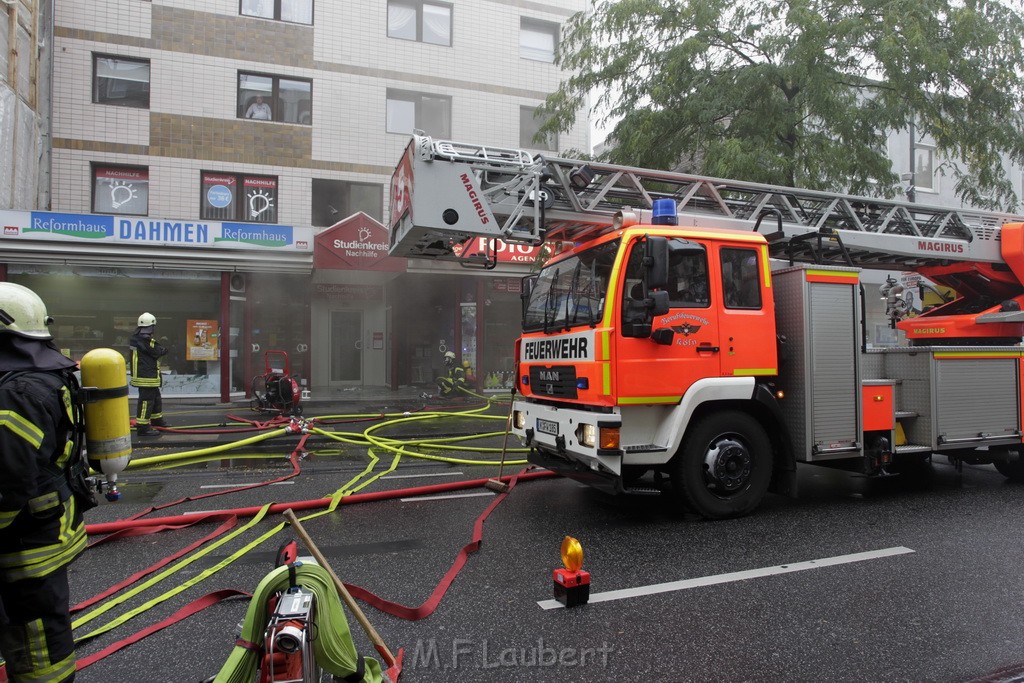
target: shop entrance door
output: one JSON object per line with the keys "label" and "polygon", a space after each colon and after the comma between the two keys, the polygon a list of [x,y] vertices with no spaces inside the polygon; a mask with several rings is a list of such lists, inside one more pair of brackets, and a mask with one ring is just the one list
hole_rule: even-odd
{"label": "shop entrance door", "polygon": [[363,383],[363,311],[353,311],[330,311],[330,375],[331,383],[352,384]]}

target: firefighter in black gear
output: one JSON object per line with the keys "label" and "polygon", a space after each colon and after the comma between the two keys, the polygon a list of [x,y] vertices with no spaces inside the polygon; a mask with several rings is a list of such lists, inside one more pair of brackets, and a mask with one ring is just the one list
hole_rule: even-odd
{"label": "firefighter in black gear", "polygon": [[450,398],[466,384],[466,372],[464,368],[456,363],[456,357],[454,352],[449,351],[444,354],[444,363],[448,374],[437,377],[437,383],[439,392],[438,398]]}
{"label": "firefighter in black gear", "polygon": [[163,427],[168,426],[163,417],[161,390],[162,379],[159,359],[167,353],[167,349],[152,338],[157,320],[151,313],[142,313],[138,319],[138,327],[130,341],[131,355],[130,366],[132,378],[130,384],[138,389],[138,398],[136,414],[136,433],[140,436],[154,436],[160,433],[152,425]]}
{"label": "firefighter in black gear", "polygon": [[14,683],[65,683],[74,680],[75,660],[69,604],[68,566],[87,546],[83,512],[97,503],[85,479],[87,468],[81,445],[85,435],[74,362],[59,353],[46,326],[51,323],[42,301],[34,292],[17,284],[4,282],[0,284],[0,653],[6,661],[6,677]]}

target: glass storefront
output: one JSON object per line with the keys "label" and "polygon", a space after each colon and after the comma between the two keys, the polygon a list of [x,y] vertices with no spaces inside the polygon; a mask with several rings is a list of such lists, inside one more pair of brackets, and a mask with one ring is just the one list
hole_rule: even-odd
{"label": "glass storefront", "polygon": [[515,342],[521,332],[521,277],[505,277],[503,278],[490,278],[486,287],[486,297],[484,301],[482,347],[480,355],[480,386],[485,391],[510,390],[513,385],[515,370]]}
{"label": "glass storefront", "polygon": [[302,387],[310,384],[310,284],[308,275],[292,275],[265,273],[247,274],[244,295],[251,310],[249,327],[242,330],[250,360],[250,382],[252,377],[265,375],[268,363],[273,370],[282,369],[281,364],[286,354],[291,374],[297,377]]}
{"label": "glass storefront", "polygon": [[110,267],[60,267],[12,264],[8,268],[8,280],[32,288],[43,300],[55,322],[51,328],[55,344],[73,359],[78,360],[91,349],[105,347],[122,352],[129,363],[129,340],[135,331],[139,314],[149,312],[157,318],[156,336],[169,350],[161,361],[164,371],[164,391],[168,394],[216,395],[219,391],[221,329],[219,325],[220,272],[127,269]]}

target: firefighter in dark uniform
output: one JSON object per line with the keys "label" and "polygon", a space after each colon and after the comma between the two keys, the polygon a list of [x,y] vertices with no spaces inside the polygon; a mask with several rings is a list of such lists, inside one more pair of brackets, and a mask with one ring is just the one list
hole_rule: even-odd
{"label": "firefighter in dark uniform", "polygon": [[140,436],[153,436],[161,433],[152,426],[164,427],[168,426],[162,415],[162,400],[160,387],[162,383],[161,369],[159,359],[167,353],[167,349],[152,338],[157,320],[151,313],[142,313],[137,320],[138,326],[130,341],[131,355],[130,366],[131,376],[131,385],[138,388],[138,398],[136,414],[136,433]]}
{"label": "firefighter in dark uniform", "polygon": [[87,546],[83,512],[97,503],[85,479],[87,467],[81,446],[84,434],[74,362],[59,353],[46,326],[51,322],[40,298],[32,291],[15,283],[0,283],[0,653],[6,661],[6,678],[15,683],[62,683],[74,680],[75,660],[70,614],[67,566]]}
{"label": "firefighter in dark uniform", "polygon": [[437,378],[437,383],[439,392],[438,398],[450,398],[462,387],[466,385],[466,372],[464,368],[456,363],[456,357],[454,352],[449,351],[444,354],[444,363],[447,373]]}

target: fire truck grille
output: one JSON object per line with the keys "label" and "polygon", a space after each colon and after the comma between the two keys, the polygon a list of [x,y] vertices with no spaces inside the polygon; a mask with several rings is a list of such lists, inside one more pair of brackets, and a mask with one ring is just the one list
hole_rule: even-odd
{"label": "fire truck grille", "polygon": [[577,388],[575,366],[553,366],[549,367],[533,366],[529,370],[530,384],[533,394],[561,398],[577,398]]}

